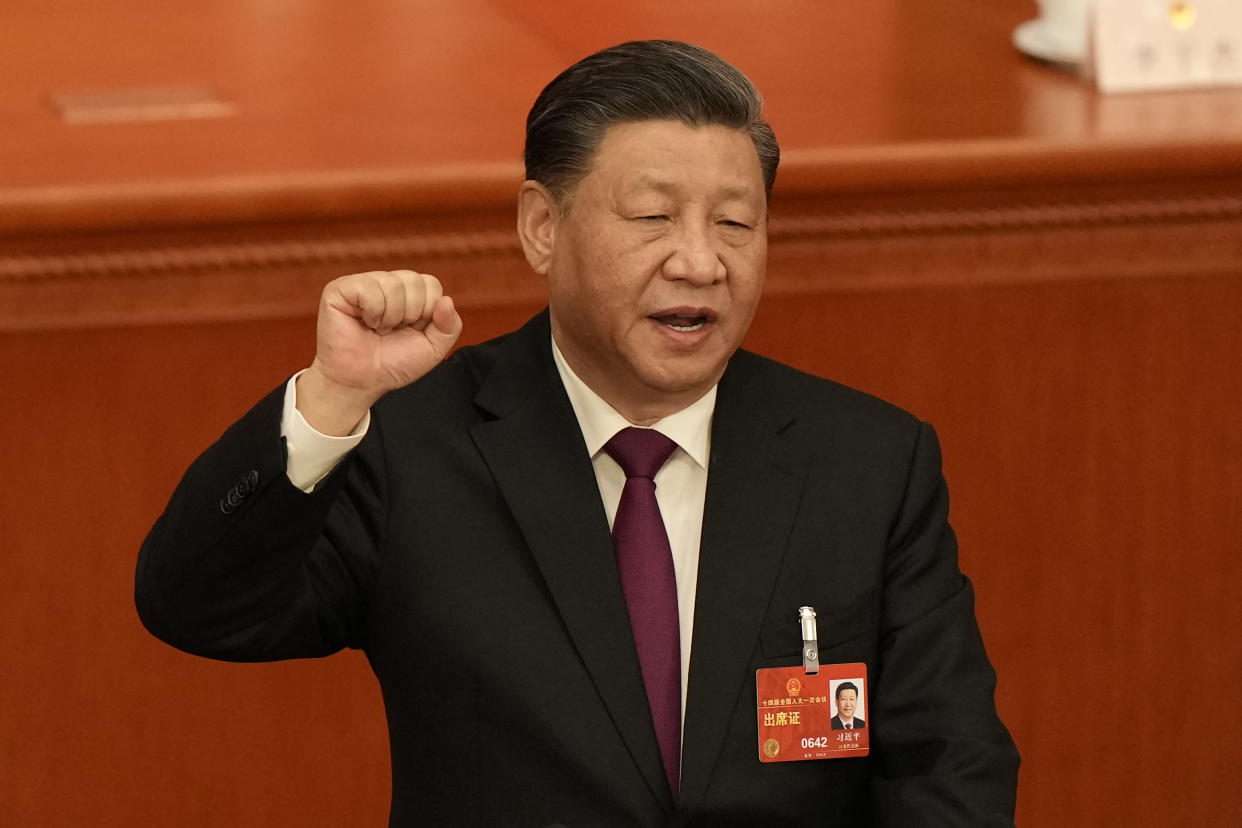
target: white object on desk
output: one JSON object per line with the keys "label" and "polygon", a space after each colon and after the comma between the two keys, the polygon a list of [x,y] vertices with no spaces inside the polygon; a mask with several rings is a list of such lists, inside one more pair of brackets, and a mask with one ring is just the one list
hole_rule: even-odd
{"label": "white object on desk", "polygon": [[1242,4],[1237,0],[1097,0],[1092,41],[1096,85],[1105,93],[1167,89],[1201,86],[1242,84]]}
{"label": "white object on desk", "polygon": [[1087,54],[1089,22],[1093,0],[1039,0],[1040,17],[1022,24],[1016,28],[1013,34],[1014,45],[1025,54],[1039,59],[1072,67],[1081,65]]}

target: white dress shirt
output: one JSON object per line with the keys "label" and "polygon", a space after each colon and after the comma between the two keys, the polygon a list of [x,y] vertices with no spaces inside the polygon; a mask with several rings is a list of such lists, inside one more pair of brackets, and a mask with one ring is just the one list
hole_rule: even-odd
{"label": "white dress shirt", "polygon": [[[709,392],[690,406],[656,422],[651,427],[673,440],[678,446],[665,464],[655,475],[656,497],[669,539],[677,584],[680,635],[682,719],[684,723],[700,545],[710,452],[710,429],[717,393],[714,385]],[[624,471],[602,448],[619,430],[633,425],[593,391],[574,373],[553,340],[554,360],[572,405],[590,455],[610,527],[614,522],[625,480]]]}
{"label": "white dress shirt", "polygon": [[305,492],[309,492],[340,463],[346,454],[360,443],[369,428],[370,418],[369,410],[349,436],[342,437],[326,435],[313,428],[296,408],[296,380],[305,371],[300,371],[287,382],[284,398],[281,425],[281,436],[285,439],[286,457],[286,474],[293,485]]}
{"label": "white dress shirt", "polygon": [[[678,447],[654,477],[657,500],[669,539],[677,585],[681,648],[682,721],[683,726],[691,648],[698,566],[710,451],[711,423],[718,391],[714,388],[688,407],[649,426],[673,440]],[[569,397],[591,459],[610,529],[614,521],[625,479],[622,468],[602,448],[620,430],[633,425],[593,391],[572,371],[553,339],[551,346],[556,367]],[[298,374],[291,378],[286,387],[280,434],[286,439],[287,474],[292,484],[309,493],[365,436],[370,420],[369,412],[348,437],[334,437],[322,434],[308,424],[296,407],[296,382]]]}

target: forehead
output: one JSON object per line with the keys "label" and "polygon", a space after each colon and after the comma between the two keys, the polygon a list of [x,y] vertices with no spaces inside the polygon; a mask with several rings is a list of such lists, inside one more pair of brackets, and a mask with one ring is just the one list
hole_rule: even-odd
{"label": "forehead", "polygon": [[652,120],[617,124],[609,127],[595,152],[590,170],[581,183],[610,191],[615,195],[648,190],[673,194],[692,191],[739,198],[764,199],[764,185],[757,152],[747,131],[719,125],[691,126],[672,120]]}

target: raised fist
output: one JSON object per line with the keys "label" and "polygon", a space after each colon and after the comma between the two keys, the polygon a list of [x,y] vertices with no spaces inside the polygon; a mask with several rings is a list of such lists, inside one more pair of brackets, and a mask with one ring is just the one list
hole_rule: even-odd
{"label": "raised fist", "polygon": [[317,351],[311,367],[298,378],[296,406],[311,426],[326,434],[348,434],[382,395],[420,379],[447,356],[460,335],[463,322],[436,277],[407,270],[367,272],[340,277],[327,284],[322,292],[317,321]]}

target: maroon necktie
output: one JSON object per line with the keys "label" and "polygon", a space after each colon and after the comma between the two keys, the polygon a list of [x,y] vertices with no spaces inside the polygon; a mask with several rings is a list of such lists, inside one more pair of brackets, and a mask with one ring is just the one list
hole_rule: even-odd
{"label": "maroon necktie", "polygon": [[603,448],[621,466],[627,477],[613,524],[614,546],[631,625],[655,729],[671,791],[676,795],[679,789],[681,693],[680,637],[676,582],[670,545],[655,496],[654,476],[677,447],[673,441],[657,431],[630,427],[619,431]]}

